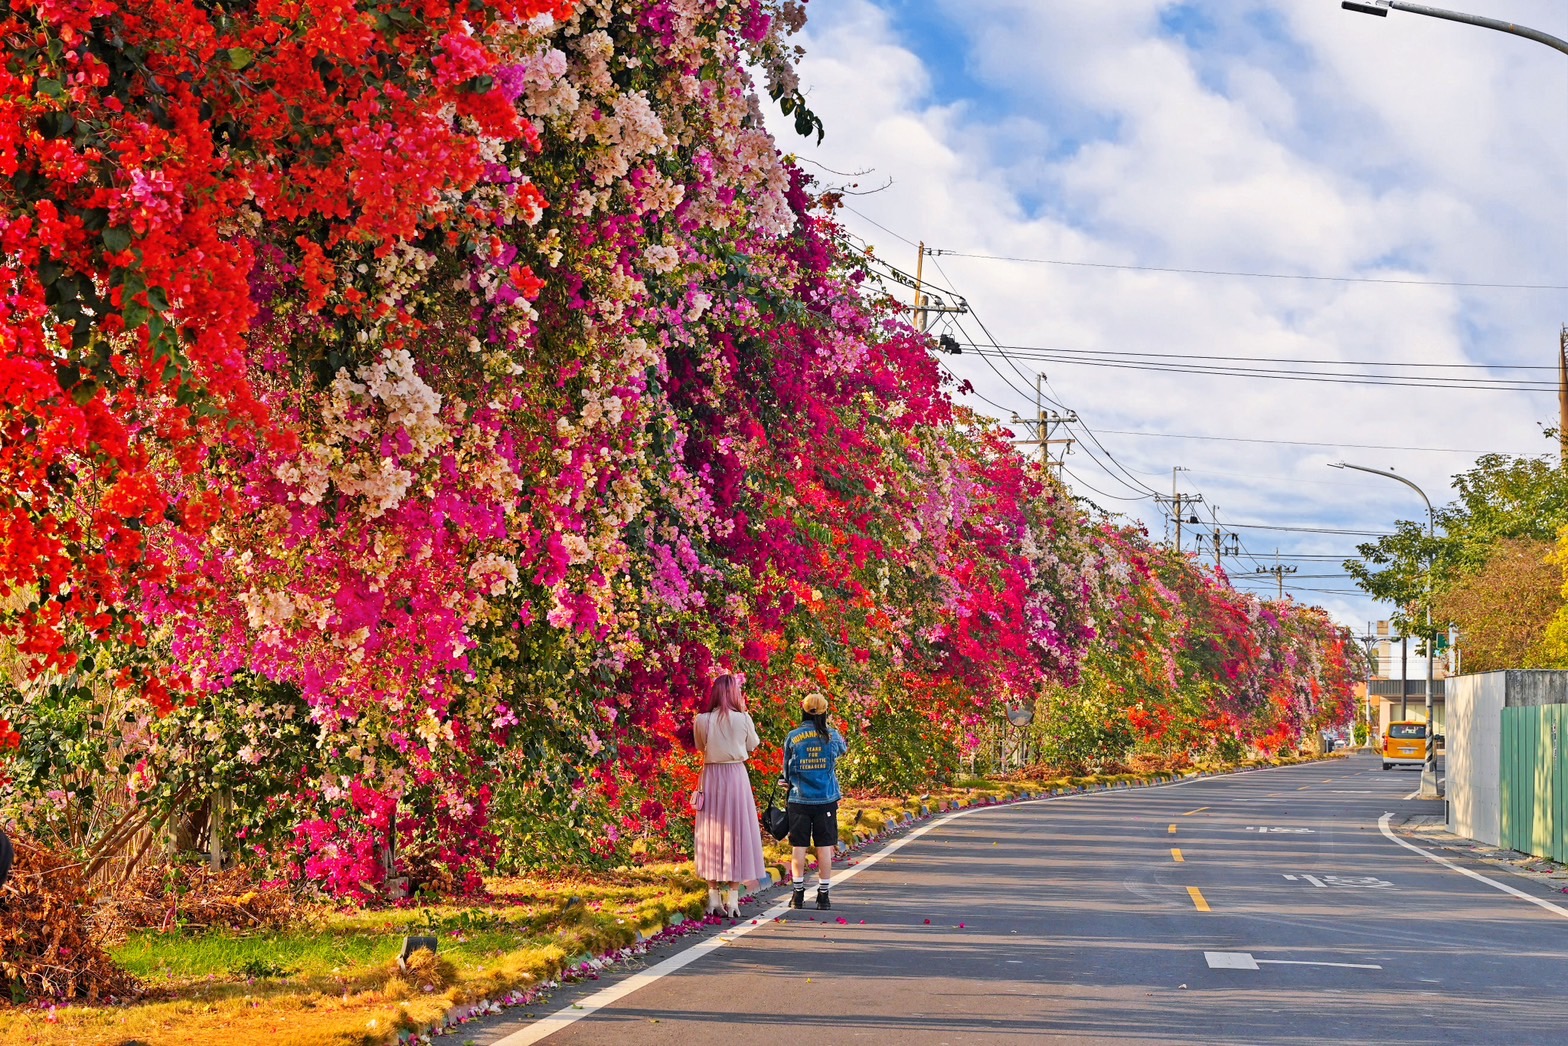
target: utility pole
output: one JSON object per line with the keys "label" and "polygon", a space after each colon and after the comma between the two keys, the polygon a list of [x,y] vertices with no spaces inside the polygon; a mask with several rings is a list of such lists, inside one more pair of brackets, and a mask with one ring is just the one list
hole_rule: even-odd
{"label": "utility pole", "polygon": [[1401,635],[1401,721],[1408,721],[1408,690],[1407,679],[1408,657],[1408,636]]}
{"label": "utility pole", "polygon": [[1222,531],[1217,521],[1217,506],[1210,506],[1212,528],[1212,537],[1216,569],[1223,570],[1222,555],[1228,555],[1235,556],[1239,555],[1239,535],[1232,533],[1228,535],[1228,540],[1222,535]]}
{"label": "utility pole", "polygon": [[1378,661],[1378,636],[1374,633],[1372,622],[1368,621],[1367,633],[1359,638],[1367,656],[1366,679],[1364,695],[1367,728],[1364,748],[1370,751],[1374,749],[1372,737],[1378,720],[1375,716],[1373,698],[1370,684],[1375,675]]}
{"label": "utility pole", "polygon": [[[1045,373],[1039,373],[1036,380],[1035,403],[1035,417],[1031,420],[1014,415],[1012,419],[1014,423],[1031,425],[1035,435],[1034,439],[1013,442],[1024,445],[1039,445],[1041,466],[1049,470],[1054,469],[1058,481],[1065,463],[1065,458],[1077,441],[1071,438],[1056,438],[1056,433],[1062,426],[1078,422],[1078,415],[1073,410],[1063,414],[1046,409],[1043,400],[1043,388],[1047,379]],[[1062,445],[1064,449],[1059,457],[1053,459],[1051,446]]]}
{"label": "utility pole", "polygon": [[[1172,508],[1172,517],[1174,522],[1175,548],[1178,553],[1182,548],[1182,528],[1186,512],[1191,506],[1203,503],[1204,499],[1202,495],[1185,494],[1179,491],[1177,485],[1177,473],[1189,470],[1181,466],[1172,466],[1172,494],[1168,501]],[[1188,521],[1194,524],[1201,523],[1194,513]],[[1168,499],[1157,498],[1161,503]]]}
{"label": "utility pole", "polygon": [[1560,465],[1568,470],[1568,325],[1564,325],[1560,332],[1558,368],[1559,374],[1559,404],[1560,414],[1559,429]]}
{"label": "utility pole", "polygon": [[[930,304],[932,296],[924,291],[923,270],[924,257],[929,253],[935,255],[941,251],[928,251],[922,240],[917,247],[917,263],[914,284],[915,295],[913,308],[916,329],[923,334],[928,332],[930,314],[968,314],[968,305],[960,297],[958,305],[950,305],[940,296],[936,297],[937,304]],[[949,334],[943,334],[942,339],[945,351],[956,353],[962,352],[957,343]],[[945,348],[950,343],[952,348]]]}
{"label": "utility pole", "polygon": [[1276,548],[1276,564],[1272,567],[1262,567],[1256,568],[1255,573],[1260,574],[1273,574],[1276,578],[1278,589],[1278,599],[1282,601],[1284,597],[1283,577],[1287,575],[1296,573],[1298,568],[1294,566],[1282,566],[1279,561],[1279,550]]}

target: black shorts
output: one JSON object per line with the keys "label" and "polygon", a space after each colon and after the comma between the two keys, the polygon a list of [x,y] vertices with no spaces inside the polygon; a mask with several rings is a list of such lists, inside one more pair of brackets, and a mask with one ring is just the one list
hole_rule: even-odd
{"label": "black shorts", "polygon": [[838,841],[837,812],[839,804],[835,802],[822,804],[787,803],[786,807],[789,821],[789,842],[794,847],[818,846],[836,846]]}

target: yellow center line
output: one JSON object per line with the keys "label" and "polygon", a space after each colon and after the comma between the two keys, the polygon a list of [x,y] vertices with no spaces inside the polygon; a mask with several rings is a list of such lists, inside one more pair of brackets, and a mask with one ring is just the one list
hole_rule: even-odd
{"label": "yellow center line", "polygon": [[1203,896],[1200,890],[1196,887],[1188,887],[1187,890],[1197,910],[1201,912],[1207,912],[1211,911],[1210,906]]}
{"label": "yellow center line", "polygon": [[1184,859],[1182,852],[1179,848],[1171,848],[1171,854],[1174,861],[1178,863],[1184,863]]}
{"label": "yellow center line", "polygon": [[1180,816],[1189,816],[1211,809],[1206,806],[1205,807],[1201,807],[1183,814]]}
{"label": "yellow center line", "polygon": [[1169,825],[1168,834],[1177,834],[1177,825],[1173,823]]}

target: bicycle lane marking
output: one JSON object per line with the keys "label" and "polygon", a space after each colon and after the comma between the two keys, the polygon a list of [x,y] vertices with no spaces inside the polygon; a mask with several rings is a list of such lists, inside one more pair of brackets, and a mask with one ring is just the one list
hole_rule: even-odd
{"label": "bicycle lane marking", "polygon": [[[681,969],[716,950],[760,928],[771,925],[776,918],[790,911],[787,902],[782,902],[754,917],[749,924],[728,929],[619,982],[598,991],[494,1042],[490,1046],[531,1046],[633,993]],[[973,806],[946,814],[890,843],[851,866],[834,873],[835,886],[869,868],[926,834],[959,818],[978,812],[1039,804],[1161,790],[1296,768],[1291,766],[1261,768],[1147,786],[1137,789],[1106,789],[1095,792],[1050,796],[989,806]]]}

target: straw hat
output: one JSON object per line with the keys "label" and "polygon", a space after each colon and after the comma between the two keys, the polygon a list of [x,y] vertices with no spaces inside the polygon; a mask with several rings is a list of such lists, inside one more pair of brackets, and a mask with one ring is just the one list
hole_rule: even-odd
{"label": "straw hat", "polygon": [[802,708],[806,713],[815,715],[826,713],[828,709],[828,702],[825,696],[817,692],[806,695],[802,702]]}

